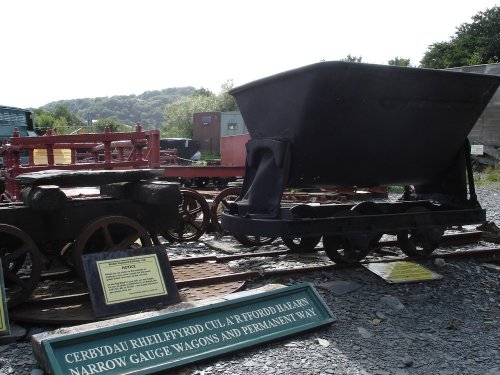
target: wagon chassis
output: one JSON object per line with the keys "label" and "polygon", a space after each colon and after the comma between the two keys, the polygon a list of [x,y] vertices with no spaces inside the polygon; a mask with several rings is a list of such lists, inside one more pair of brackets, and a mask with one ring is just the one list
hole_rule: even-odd
{"label": "wagon chassis", "polygon": [[466,225],[472,222],[483,222],[485,218],[485,210],[480,208],[462,209],[455,209],[426,201],[416,201],[412,202],[390,203],[378,203],[370,202],[379,213],[367,214],[357,214],[357,208],[361,205],[349,204],[341,204],[314,206],[307,206],[307,212],[313,217],[302,217],[294,213],[301,210],[303,205],[280,208],[280,219],[252,217],[238,217],[225,214],[223,218],[224,227],[231,232],[242,233],[243,229],[255,235],[266,236],[285,236],[289,237],[306,236],[314,236],[324,234],[352,234],[363,233],[367,231],[379,233],[396,233],[400,231],[437,226],[457,226]]}

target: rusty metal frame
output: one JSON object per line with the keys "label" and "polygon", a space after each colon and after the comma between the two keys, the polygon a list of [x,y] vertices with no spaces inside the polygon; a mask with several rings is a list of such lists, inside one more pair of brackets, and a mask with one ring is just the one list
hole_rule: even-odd
{"label": "rusty metal frame", "polygon": [[[49,169],[70,170],[99,170],[139,168],[160,168],[160,130],[143,131],[141,125],[137,124],[134,132],[120,133],[112,133],[106,128],[104,133],[79,134],[75,135],[55,135],[49,130],[45,136],[37,137],[20,137],[16,130],[10,140],[0,147],[0,153],[4,158],[4,168],[1,173],[5,179],[5,196],[12,201],[21,200],[20,192],[23,188],[14,182],[17,175]],[[71,164],[55,164],[54,153],[55,149],[69,149],[71,153]],[[35,164],[34,155],[34,149],[47,150],[47,164]],[[22,165],[20,156],[26,150],[28,154],[28,164]]]}

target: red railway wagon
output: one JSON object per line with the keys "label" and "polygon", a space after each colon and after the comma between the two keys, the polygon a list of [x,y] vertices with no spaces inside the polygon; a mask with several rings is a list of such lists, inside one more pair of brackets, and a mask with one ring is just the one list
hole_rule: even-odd
{"label": "red railway wagon", "polygon": [[184,165],[169,162],[163,163],[164,158],[161,158],[162,162],[161,166],[165,171],[164,177],[171,180],[176,179],[180,180],[184,185],[189,186],[193,185],[199,188],[203,188],[210,184],[215,187],[222,188],[226,186],[228,182],[233,181],[238,178],[243,178],[245,170],[246,150],[245,144],[250,140],[250,135],[248,134],[242,134],[227,136],[222,136],[220,140],[220,160],[214,161],[205,161],[206,165],[202,165],[198,163],[190,165]]}

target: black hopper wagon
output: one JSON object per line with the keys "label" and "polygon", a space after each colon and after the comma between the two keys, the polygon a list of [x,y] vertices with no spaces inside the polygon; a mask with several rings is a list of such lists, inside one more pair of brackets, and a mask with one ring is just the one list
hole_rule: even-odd
{"label": "black hopper wagon", "polygon": [[[222,217],[222,226],[229,231],[253,236],[293,238],[305,252],[322,240],[325,251],[334,262],[352,263],[361,261],[377,243],[383,234],[397,235],[398,243],[402,251],[409,256],[427,256],[437,248],[446,227],[481,223],[485,221],[485,212],[477,201],[470,158],[470,147],[467,136],[500,83],[500,77],[447,71],[342,62],[322,62],[255,81],[232,90],[251,136],[247,145],[246,172],[241,194]],[[341,204],[314,206],[305,204],[291,205],[281,202],[284,188],[340,187],[338,186],[404,186],[404,196],[398,202],[381,202],[367,201],[356,204]]]}

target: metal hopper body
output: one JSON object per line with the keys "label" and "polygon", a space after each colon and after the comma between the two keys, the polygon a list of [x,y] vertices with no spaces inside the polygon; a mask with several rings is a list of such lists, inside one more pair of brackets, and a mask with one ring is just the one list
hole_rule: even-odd
{"label": "metal hopper body", "polygon": [[[280,220],[284,222],[298,218],[289,209],[279,206],[283,188],[359,186],[413,185],[417,194],[407,200],[426,200],[465,209],[479,208],[474,194],[471,170],[466,178],[469,155],[467,136],[500,83],[500,77],[435,70],[341,62],[324,62],[286,72],[250,83],[232,90],[252,138],[247,145],[246,177],[239,201],[234,204],[230,214],[223,217],[223,225],[231,231],[259,235],[293,235],[324,234],[310,228],[304,232],[300,224],[296,229],[293,223],[267,223],[262,226],[256,221]],[[315,217],[325,216],[320,212],[314,212]],[[325,226],[326,233],[336,231]],[[482,220],[476,216],[473,221]]]}

